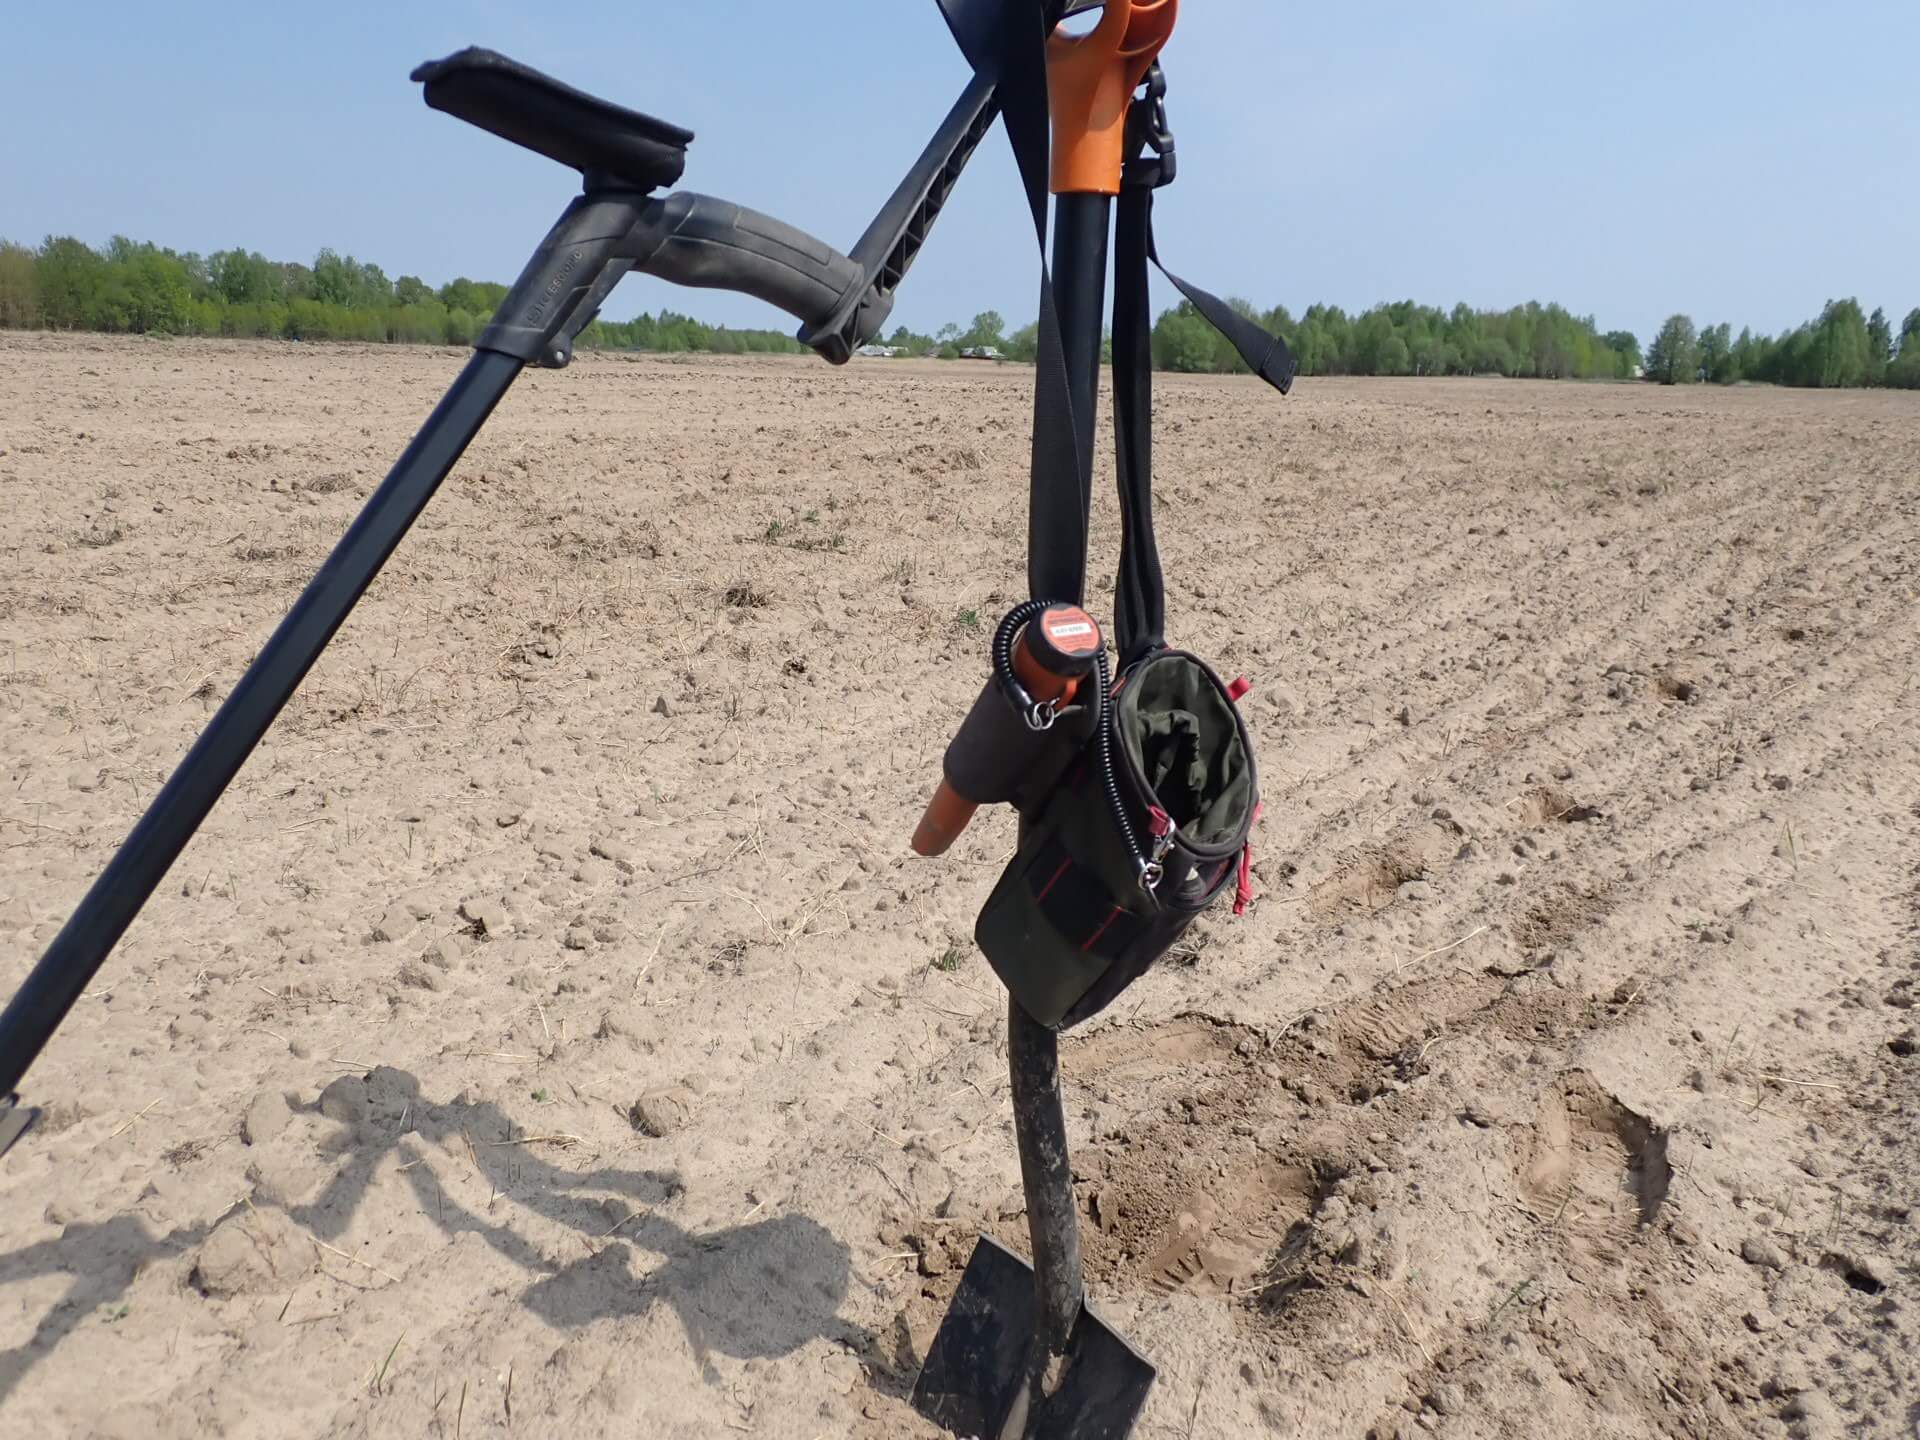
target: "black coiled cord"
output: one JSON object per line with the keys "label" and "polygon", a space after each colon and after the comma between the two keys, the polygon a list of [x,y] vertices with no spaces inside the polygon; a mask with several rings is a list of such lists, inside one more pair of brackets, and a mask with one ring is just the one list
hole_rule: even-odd
{"label": "black coiled cord", "polygon": [[1035,709],[1034,699],[1020,683],[1013,669],[1012,656],[1013,643],[1020,630],[1028,621],[1048,608],[1052,601],[1030,600],[1014,607],[1001,621],[994,635],[991,648],[991,660],[994,677],[1003,695],[1024,718],[1030,717]]}
{"label": "black coiled cord", "polygon": [[[1109,660],[1104,644],[1095,657],[1095,710],[1096,760],[1100,782],[1112,815],[1128,851],[1138,864],[1144,882],[1151,878],[1152,865],[1137,838],[1120,791],[1113,752],[1113,725]],[[1012,665],[1013,645],[1022,627],[1056,602],[1036,600],[1025,601],[1008,612],[997,628],[991,644],[992,671],[1004,697],[1031,725],[1040,708],[1018,679]],[[1143,885],[1152,895],[1152,884]]]}

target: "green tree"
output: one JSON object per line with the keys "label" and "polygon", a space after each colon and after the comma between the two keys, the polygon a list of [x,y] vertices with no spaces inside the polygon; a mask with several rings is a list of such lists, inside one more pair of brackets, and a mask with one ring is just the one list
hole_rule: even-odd
{"label": "green tree", "polygon": [[1323,330],[1317,319],[1309,313],[1295,329],[1290,345],[1300,374],[1314,376],[1330,373],[1326,360],[1328,343]]}
{"label": "green tree", "polygon": [[1625,331],[1609,331],[1603,338],[1605,344],[1616,358],[1615,378],[1627,379],[1633,377],[1636,368],[1643,368],[1644,362],[1639,342],[1633,333]]}
{"label": "green tree", "polygon": [[935,347],[933,337],[911,331],[908,327],[901,324],[887,340],[889,345],[902,350],[910,356],[919,357],[930,353]]}
{"label": "green tree", "polygon": [[1351,372],[1360,375],[1395,375],[1404,373],[1410,364],[1407,347],[1396,332],[1391,316],[1383,309],[1374,309],[1363,315],[1353,329],[1352,342]]}
{"label": "green tree", "polygon": [[310,298],[312,293],[312,272],[309,266],[295,262],[279,262],[274,265],[277,275],[274,290],[275,298],[288,302],[302,298]]}
{"label": "green tree", "polygon": [[312,268],[311,298],[319,303],[345,308],[353,304],[357,267],[349,257],[344,257],[327,248],[322,248],[316,256]]}
{"label": "green tree", "polygon": [[1802,382],[1824,388],[1838,388],[1863,384],[1868,376],[1869,339],[1866,320],[1856,300],[1850,299],[1828,302],[1814,328],[1801,368]]}
{"label": "green tree", "polygon": [[1698,356],[1701,373],[1708,382],[1727,385],[1739,377],[1733,354],[1733,342],[1728,323],[1702,329],[1698,338]]}
{"label": "green tree", "polygon": [[[507,286],[460,277],[434,292],[416,275],[390,282],[382,267],[324,248],[309,266],[274,261],[238,247],[199,257],[116,234],[98,251],[73,237],[49,237],[38,250],[0,242],[0,328],[43,324],[67,329],[460,344],[470,343],[507,294]],[[1611,378],[1629,376],[1642,361],[1640,344],[1630,331],[1599,332],[1595,319],[1540,301],[1485,312],[1460,303],[1447,310],[1401,299],[1352,316],[1337,306],[1310,305],[1297,321],[1284,305],[1265,311],[1238,297],[1228,302],[1235,311],[1288,340],[1303,375],[1491,373],[1512,376]],[[1884,309],[1867,316],[1852,299],[1829,302],[1818,318],[1772,339],[1720,323],[1696,334],[1687,316],[1672,316],[1645,355],[1650,376],[1671,383],[1750,379],[1805,386],[1920,385],[1920,307],[1907,313],[1896,340]],[[731,353],[794,352],[801,348],[784,332],[717,327],[665,310],[623,322],[597,321],[580,337],[582,346]],[[1157,316],[1151,335],[1156,365],[1204,374],[1244,372],[1242,357],[1185,302]],[[1019,359],[1032,359],[1038,328],[1030,323],[1009,336],[1002,315],[986,310],[966,330],[949,323],[933,338],[897,326],[891,342],[914,353],[956,356],[961,346],[995,346]]]}
{"label": "green tree", "polygon": [[1156,368],[1185,373],[1205,373],[1213,367],[1215,331],[1189,302],[1183,301],[1175,308],[1162,313],[1152,330],[1152,351]]}
{"label": "green tree", "polygon": [[469,314],[491,316],[508,293],[508,286],[486,282],[477,282],[461,276],[442,287],[438,293],[438,299],[451,311],[463,311]]}
{"label": "green tree", "polygon": [[1695,327],[1691,318],[1683,314],[1674,314],[1663,324],[1648,352],[1646,371],[1648,378],[1663,384],[1693,383],[1698,379],[1699,363],[1699,349]]}
{"label": "green tree", "polygon": [[258,253],[235,249],[215,252],[206,261],[213,291],[228,305],[262,305],[275,298],[280,288],[280,277],[275,266]]}
{"label": "green tree", "polygon": [[1485,375],[1490,374],[1512,377],[1520,374],[1520,360],[1503,336],[1482,334],[1477,340],[1469,360],[1470,373]]}
{"label": "green tree", "polygon": [[32,249],[10,242],[0,242],[0,328],[33,328],[41,323],[40,303],[36,277],[37,257]]}
{"label": "green tree", "polygon": [[963,347],[1001,347],[1004,342],[1005,321],[997,311],[990,310],[976,315],[967,331],[957,341]]}
{"label": "green tree", "polygon": [[54,329],[95,328],[101,295],[108,275],[105,258],[74,237],[49,237],[43,245],[34,268],[40,312],[45,324]]}
{"label": "green tree", "polygon": [[125,328],[136,333],[185,334],[191,330],[192,294],[190,272],[180,256],[144,245],[120,267],[123,273],[117,277],[113,294],[125,307]]}
{"label": "green tree", "polygon": [[1901,388],[1920,389],[1920,310],[1908,318],[1912,324],[1911,328],[1904,328],[1898,357],[1887,367],[1886,384]]}
{"label": "green tree", "polygon": [[1894,342],[1890,324],[1882,308],[1876,306],[1868,320],[1867,383],[1878,384],[1883,377],[1886,368],[1894,353]]}

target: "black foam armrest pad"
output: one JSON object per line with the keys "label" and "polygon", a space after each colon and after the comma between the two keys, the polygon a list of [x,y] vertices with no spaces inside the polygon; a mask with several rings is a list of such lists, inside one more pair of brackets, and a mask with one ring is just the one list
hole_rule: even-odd
{"label": "black foam armrest pad", "polygon": [[410,78],[424,85],[426,104],[583,172],[601,171],[643,187],[673,186],[680,178],[692,132],[582,92],[503,55],[482,48],[469,48],[417,67]]}

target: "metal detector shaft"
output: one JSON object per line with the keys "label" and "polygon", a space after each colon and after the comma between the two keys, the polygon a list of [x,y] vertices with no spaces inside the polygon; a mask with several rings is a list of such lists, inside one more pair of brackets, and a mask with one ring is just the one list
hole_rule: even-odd
{"label": "metal detector shaft", "polygon": [[14,1089],[361,596],[518,375],[522,362],[503,354],[479,350],[472,358],[128,836],[0,1017],[0,1095]]}

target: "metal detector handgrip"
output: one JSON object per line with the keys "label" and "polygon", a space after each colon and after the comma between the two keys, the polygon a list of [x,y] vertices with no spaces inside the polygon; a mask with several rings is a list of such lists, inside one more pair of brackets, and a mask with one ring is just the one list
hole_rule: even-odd
{"label": "metal detector handgrip", "polygon": [[862,267],[811,235],[744,207],[691,191],[653,198],[631,189],[594,188],[572,204],[540,246],[475,346],[553,368],[567,364],[573,339],[591,321],[617,281],[629,269],[641,270],[676,284],[749,293],[794,315],[808,333],[828,317],[852,305],[867,288]]}
{"label": "metal detector handgrip", "polygon": [[677,192],[647,205],[632,236],[634,269],[683,286],[732,290],[752,295],[789,313],[809,328],[817,325],[867,288],[864,273],[852,260],[806,232],[740,205],[693,192]]}

